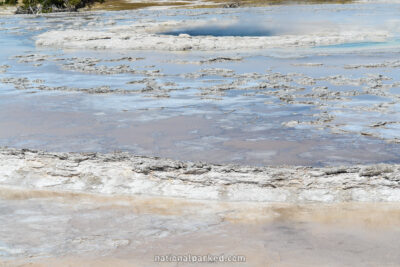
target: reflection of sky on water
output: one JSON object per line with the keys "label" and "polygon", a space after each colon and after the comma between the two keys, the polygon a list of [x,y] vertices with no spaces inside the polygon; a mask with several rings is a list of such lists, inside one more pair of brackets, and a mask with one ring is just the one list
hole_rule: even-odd
{"label": "reflection of sky on water", "polygon": [[[11,65],[5,73],[0,73],[0,79],[10,77],[44,80],[45,85],[54,87],[61,86],[80,88],[92,88],[106,85],[113,89],[125,89],[137,93],[125,94],[91,95],[71,92],[19,91],[11,84],[0,83],[1,125],[8,128],[1,131],[0,145],[41,148],[52,150],[109,151],[120,149],[139,153],[192,160],[211,160],[219,162],[233,162],[253,164],[294,164],[317,165],[360,162],[365,163],[380,161],[389,162],[398,161],[399,147],[395,144],[387,144],[383,141],[365,136],[360,136],[357,132],[368,130],[389,138],[400,137],[396,130],[399,124],[391,124],[384,128],[369,130],[368,125],[381,120],[396,120],[396,105],[390,114],[353,111],[359,107],[365,107],[392,100],[387,98],[367,94],[352,97],[342,103],[334,103],[326,109],[336,116],[334,122],[343,125],[339,128],[350,133],[341,135],[331,134],[329,129],[317,129],[305,124],[294,128],[285,127],[281,124],[290,121],[310,122],[321,110],[312,105],[291,105],[280,101],[278,97],[243,88],[259,84],[263,79],[248,79],[244,85],[235,85],[237,89],[225,91],[220,95],[202,95],[206,88],[233,82],[238,78],[210,74],[190,77],[184,75],[199,74],[205,69],[218,68],[231,70],[237,75],[249,73],[296,73],[316,78],[341,75],[354,79],[365,77],[367,73],[382,74],[391,78],[391,83],[397,81],[396,68],[356,69],[345,69],[344,65],[379,63],[397,59],[398,44],[395,38],[386,43],[376,42],[352,43],[306,49],[275,49],[259,51],[211,52],[103,51],[64,51],[34,47],[34,35],[50,29],[82,27],[93,21],[104,21],[106,27],[110,20],[119,25],[126,25],[135,21],[139,17],[149,15],[156,20],[177,19],[192,19],[211,20],[217,15],[207,14],[207,10],[142,11],[97,13],[70,18],[65,15],[41,17],[14,17],[0,18],[0,65]],[[349,25],[354,28],[356,21],[361,28],[394,29],[397,24],[397,14],[391,5],[350,5],[346,6],[331,5],[327,6],[298,6],[258,8],[228,11],[220,15],[225,21],[233,21],[227,27],[241,35],[256,21],[260,21],[261,27],[252,27],[256,34],[272,28],[274,34],[298,34]],[[110,67],[125,64],[136,72],[109,75],[87,74],[62,68],[62,64],[72,62],[74,58],[102,58],[98,65]],[[165,88],[165,83],[173,83],[169,97],[155,98],[148,94],[139,92],[146,85],[129,82],[146,79],[151,79],[152,84]],[[302,94],[311,92],[312,87],[324,85],[337,92],[353,90],[362,92],[362,86],[334,85],[327,81],[318,81],[314,86],[305,85]],[[43,62],[22,63],[12,56],[25,54],[50,55]],[[243,58],[237,61],[195,64],[216,57]],[[136,61],[107,62],[103,60],[126,57],[144,58]],[[40,125],[31,129],[22,127],[30,119]],[[168,127],[180,129],[179,138],[174,138]],[[147,70],[159,71],[160,75],[150,77],[143,72]],[[288,142],[281,146],[273,146],[265,141]],[[304,63],[322,63],[317,67],[305,67]],[[147,123],[159,124],[164,126],[153,130]],[[71,133],[63,133],[63,129],[68,132],[68,125],[76,125]],[[305,140],[311,141],[307,145],[297,148]],[[48,116],[48,119],[38,120],[38,116]],[[391,88],[389,92],[397,92],[399,88]],[[201,30],[222,30],[202,27]],[[196,125],[198,120],[208,122]],[[183,116],[187,119],[173,121]],[[61,127],[58,131],[50,127]],[[172,17],[172,11],[179,14]],[[351,154],[351,158],[346,157],[346,153]],[[43,64],[34,67],[35,63]],[[146,134],[151,140],[145,139]]]}

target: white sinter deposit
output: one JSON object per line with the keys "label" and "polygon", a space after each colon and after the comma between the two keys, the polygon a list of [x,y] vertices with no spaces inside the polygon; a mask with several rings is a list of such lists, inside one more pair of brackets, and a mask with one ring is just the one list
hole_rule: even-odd
{"label": "white sinter deposit", "polygon": [[383,164],[367,166],[335,167],[316,168],[306,167],[255,167],[184,162],[165,159],[136,156],[126,153],[103,154],[97,153],[50,153],[38,151],[2,148],[0,153],[0,185],[3,191],[14,187],[31,190],[69,191],[114,195],[143,195],[173,197],[180,197],[194,199],[233,201],[260,201],[298,203],[315,202],[373,202],[400,201],[400,165],[387,165]]}
{"label": "white sinter deposit", "polygon": [[173,51],[196,50],[246,50],[276,48],[293,47],[307,47],[331,45],[353,42],[382,42],[387,40],[391,35],[389,31],[376,29],[363,29],[359,27],[330,27],[297,34],[288,34],[284,32],[282,35],[270,36],[191,36],[187,34],[173,35],[165,35],[160,33],[169,31],[185,27],[200,27],[214,23],[218,26],[219,24],[213,20],[209,21],[184,20],[180,21],[171,20],[164,22],[138,22],[132,25],[126,26],[111,26],[105,29],[98,30],[82,29],[73,29],[49,31],[39,35],[36,41],[36,46],[50,46],[62,48],[85,49],[120,49],[143,50],[162,50]]}

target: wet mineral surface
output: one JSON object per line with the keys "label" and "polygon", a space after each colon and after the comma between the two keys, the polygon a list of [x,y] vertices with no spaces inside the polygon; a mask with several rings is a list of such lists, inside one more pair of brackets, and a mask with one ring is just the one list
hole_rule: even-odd
{"label": "wet mineral surface", "polygon": [[[120,150],[142,155],[167,157],[182,160],[203,160],[215,163],[234,163],[256,165],[281,165],[326,166],[346,164],[398,163],[399,156],[398,113],[398,94],[399,82],[396,72],[400,65],[397,50],[396,4],[373,4],[276,6],[264,8],[224,9],[180,9],[58,14],[35,17],[14,16],[1,18],[1,45],[0,88],[1,92],[0,145],[5,146],[62,151],[110,152]],[[186,33],[177,35],[165,33],[174,29],[180,30],[183,24],[190,29],[200,29],[205,34],[213,27],[227,34],[220,36],[192,36]],[[242,36],[246,29],[250,32],[274,31],[273,36]],[[299,10],[304,15],[295,20],[292,15]],[[252,46],[251,50],[238,49],[242,44]],[[175,51],[150,51],[162,47]],[[196,46],[196,40],[204,40]],[[368,20],[360,19],[368,15]]]}
{"label": "wet mineral surface", "polygon": [[226,254],[245,255],[248,263],[235,266],[344,266],[397,266],[400,262],[397,251],[399,236],[399,156],[400,152],[399,109],[399,3],[373,3],[275,6],[232,9],[157,9],[111,12],[89,12],[27,16],[0,16],[0,187],[0,266],[63,266],[74,265],[153,266],[155,254]]}

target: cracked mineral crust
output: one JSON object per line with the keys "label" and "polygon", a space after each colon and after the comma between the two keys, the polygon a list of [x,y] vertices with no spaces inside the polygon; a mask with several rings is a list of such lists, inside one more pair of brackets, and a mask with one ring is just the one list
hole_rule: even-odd
{"label": "cracked mineral crust", "polygon": [[29,189],[82,192],[112,195],[116,194],[129,195],[141,194],[146,195],[212,200],[237,201],[258,201],[300,203],[313,202],[373,202],[400,201],[400,165],[381,164],[364,166],[338,167],[327,167],[319,168],[286,166],[274,167],[258,167],[185,162],[161,158],[138,156],[122,152],[109,154],[91,153],[53,153],[24,149],[1,148],[0,153],[0,183],[1,187],[21,187]]}

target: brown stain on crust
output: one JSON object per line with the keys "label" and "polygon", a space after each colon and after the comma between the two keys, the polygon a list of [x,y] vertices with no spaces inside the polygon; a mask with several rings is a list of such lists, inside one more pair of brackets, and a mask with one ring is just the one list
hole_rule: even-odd
{"label": "brown stain on crust", "polygon": [[129,10],[145,8],[152,7],[173,7],[196,8],[218,8],[223,6],[228,3],[238,3],[242,6],[262,6],[279,5],[302,4],[345,4],[354,2],[354,0],[296,0],[298,1],[290,0],[227,0],[223,0],[187,1],[180,1],[162,2],[154,1],[134,2],[130,2],[126,0],[109,0],[101,4],[97,3],[90,8],[92,10],[106,10],[110,11]]}
{"label": "brown stain on crust", "polygon": [[90,8],[90,10],[102,10],[111,11],[132,10],[145,8],[152,7],[176,7],[185,6],[191,3],[189,2],[177,2],[179,1],[173,2],[175,1],[167,2],[156,2],[158,1],[150,2],[132,2],[117,0],[119,1],[115,1],[111,0],[113,1],[104,1],[106,2],[101,4],[97,3]]}

